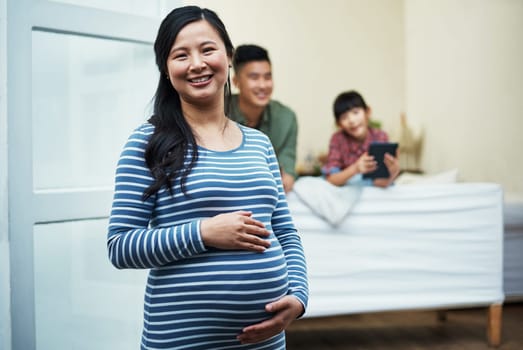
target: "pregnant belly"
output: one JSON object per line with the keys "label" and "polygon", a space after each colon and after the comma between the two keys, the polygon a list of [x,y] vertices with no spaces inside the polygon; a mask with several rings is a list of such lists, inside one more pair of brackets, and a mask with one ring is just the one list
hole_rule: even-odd
{"label": "pregnant belly", "polygon": [[269,317],[264,309],[265,305],[286,295],[288,290],[287,267],[280,245],[267,249],[264,253],[254,253],[242,251],[215,251],[178,262],[160,269],[151,270],[148,280],[145,299],[145,315],[149,322],[166,323],[181,321],[186,322],[193,320],[222,324],[235,325],[240,328],[246,325],[258,322]]}

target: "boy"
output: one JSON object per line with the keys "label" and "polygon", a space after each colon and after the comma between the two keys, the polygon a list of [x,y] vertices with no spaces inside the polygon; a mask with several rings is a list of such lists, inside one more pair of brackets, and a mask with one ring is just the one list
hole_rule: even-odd
{"label": "boy", "polygon": [[330,141],[326,164],[322,167],[322,171],[328,181],[334,185],[341,186],[346,184],[350,179],[350,183],[358,183],[366,185],[373,185],[384,188],[392,184],[394,180],[399,174],[400,169],[397,155],[385,154],[384,161],[391,175],[387,178],[367,179],[362,179],[361,175],[374,171],[377,167],[377,163],[372,156],[367,153],[371,142],[388,142],[388,136],[384,131],[369,127],[369,122],[371,111],[360,94],[355,91],[348,91],[337,96],[333,106],[336,123],[340,130],[333,134]]}

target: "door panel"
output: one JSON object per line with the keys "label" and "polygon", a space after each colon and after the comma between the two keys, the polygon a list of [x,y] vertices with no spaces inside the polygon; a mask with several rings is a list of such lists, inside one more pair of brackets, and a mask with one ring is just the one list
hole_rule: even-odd
{"label": "door panel", "polygon": [[35,190],[111,186],[115,167],[120,151],[131,131],[150,115],[148,105],[154,93],[158,75],[150,45],[51,32],[32,31],[32,97],[33,151],[33,181]]}
{"label": "door panel", "polygon": [[139,347],[146,270],[117,270],[108,261],[105,241],[117,159],[130,132],[148,118],[158,76],[152,45],[163,15],[182,2],[169,0],[143,1],[70,0],[58,1],[28,0],[7,0],[7,117],[9,146],[7,150],[8,186],[12,349],[36,350],[89,349],[127,349]]}
{"label": "door panel", "polygon": [[146,270],[116,270],[107,259],[105,233],[107,225],[106,219],[34,225],[35,316],[37,349],[67,349],[90,350],[134,349],[139,348],[142,322],[143,296],[146,280]]}

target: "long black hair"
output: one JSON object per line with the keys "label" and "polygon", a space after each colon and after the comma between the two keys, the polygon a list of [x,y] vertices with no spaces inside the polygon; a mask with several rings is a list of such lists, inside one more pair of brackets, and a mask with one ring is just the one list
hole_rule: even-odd
{"label": "long black hair", "polygon": [[[173,9],[161,23],[154,45],[156,63],[160,72],[159,80],[154,99],[153,115],[148,121],[156,127],[145,151],[145,161],[154,178],[154,183],[144,190],[143,198],[144,200],[153,195],[164,186],[172,193],[171,180],[180,174],[180,186],[183,193],[185,193],[185,184],[187,177],[198,160],[197,144],[191,128],[183,116],[179,94],[173,87],[168,78],[167,61],[171,49],[178,34],[187,24],[204,19],[217,31],[224,43],[228,57],[232,57],[234,50],[232,43],[223,23],[214,11],[196,6],[185,6]],[[230,91],[230,80],[228,76],[224,92],[225,114],[228,115]],[[192,151],[189,165],[184,168],[184,161],[190,150]]]}

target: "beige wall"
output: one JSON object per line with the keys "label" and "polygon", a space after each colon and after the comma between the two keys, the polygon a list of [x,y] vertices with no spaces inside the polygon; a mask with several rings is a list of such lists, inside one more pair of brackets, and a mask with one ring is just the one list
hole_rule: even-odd
{"label": "beige wall", "polygon": [[455,168],[459,170],[461,181],[487,181],[501,183],[508,193],[523,195],[523,137],[516,134],[523,132],[523,6],[522,0],[333,0],[322,2],[307,0],[203,0],[183,2],[209,7],[218,13],[227,26],[234,44],[256,43],[268,48],[273,62],[275,89],[274,97],[291,106],[297,113],[300,125],[297,156],[301,159],[310,151],[317,153],[327,150],[329,138],[333,130],[332,102],[339,92],[350,89],[358,89],[373,108],[375,118],[380,120],[393,139],[398,137],[399,115],[404,111],[415,129],[425,129],[425,144],[421,166],[428,174]]}
{"label": "beige wall", "polygon": [[406,71],[406,95],[408,115],[426,130],[426,145],[423,157],[424,170],[434,172],[452,168],[458,168],[461,179],[467,181],[490,181],[502,184],[507,193],[523,195],[523,1],[519,0],[405,0]]}

